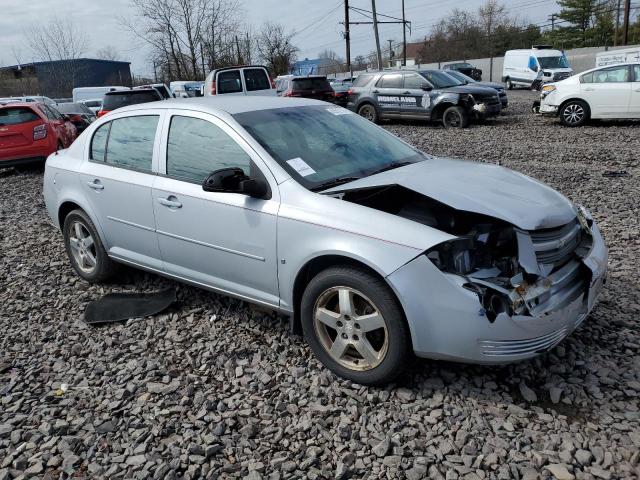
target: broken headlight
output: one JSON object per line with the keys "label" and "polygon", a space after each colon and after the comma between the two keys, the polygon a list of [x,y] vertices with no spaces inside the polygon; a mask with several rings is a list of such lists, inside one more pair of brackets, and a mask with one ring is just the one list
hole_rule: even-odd
{"label": "broken headlight", "polygon": [[574,204],[575,211],[579,221],[584,229],[590,231],[593,224],[593,218],[591,214],[586,207],[580,204]]}

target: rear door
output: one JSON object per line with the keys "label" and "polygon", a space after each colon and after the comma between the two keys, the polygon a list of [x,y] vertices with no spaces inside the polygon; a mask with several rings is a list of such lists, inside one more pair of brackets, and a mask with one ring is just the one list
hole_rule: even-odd
{"label": "rear door", "polygon": [[610,67],[595,71],[582,77],[581,90],[582,96],[588,103],[590,107],[592,117],[597,118],[624,118],[628,116],[632,90],[631,73],[629,66],[625,65]]}
{"label": "rear door", "polygon": [[430,97],[428,92],[422,89],[423,84],[428,84],[427,79],[416,73],[406,73],[403,77],[403,88],[401,102],[402,117],[414,117],[427,118],[430,116],[431,106]]}
{"label": "rear door", "polygon": [[242,71],[244,83],[245,85],[246,95],[250,96],[255,95],[265,95],[269,96],[276,95],[275,91],[272,87],[270,78],[266,70],[261,67],[253,67],[249,68],[243,68]]}
{"label": "rear door", "polygon": [[219,72],[216,76],[216,80],[217,84],[216,93],[220,95],[222,94],[229,95],[244,95],[243,85],[240,70],[236,69],[237,70],[226,70]]}
{"label": "rear door", "polygon": [[630,105],[629,113],[632,118],[640,118],[640,65],[633,65],[633,75],[634,75],[631,94]]}
{"label": "rear door", "polygon": [[372,94],[376,101],[380,112],[384,115],[401,115],[401,100],[403,89],[403,75],[400,73],[389,73],[383,75],[377,82],[372,90]]}

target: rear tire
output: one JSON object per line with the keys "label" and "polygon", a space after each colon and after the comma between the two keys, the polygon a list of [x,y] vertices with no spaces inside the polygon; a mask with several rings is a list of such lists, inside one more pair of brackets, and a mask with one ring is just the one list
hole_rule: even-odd
{"label": "rear tire", "polygon": [[307,342],[320,362],[339,376],[363,385],[382,385],[390,382],[405,369],[407,357],[411,347],[409,331],[399,302],[384,280],[360,268],[351,266],[339,266],[326,269],[314,277],[307,286],[301,299],[301,316],[304,335]]}
{"label": "rear tire", "polygon": [[584,125],[589,120],[590,112],[588,104],[581,100],[570,100],[561,107],[559,114],[562,124],[568,127],[578,127]]}
{"label": "rear tire", "polygon": [[453,128],[466,128],[469,123],[469,116],[465,109],[459,106],[451,106],[444,111],[442,118],[443,126],[448,129]]}
{"label": "rear tire", "polygon": [[365,103],[358,108],[358,114],[364,118],[374,123],[378,123],[379,120],[379,116],[375,107],[375,106],[369,103]]}
{"label": "rear tire", "polygon": [[89,283],[97,283],[106,281],[114,275],[117,269],[117,264],[110,259],[101,242],[100,238],[94,225],[86,213],[79,209],[69,212],[64,221],[63,234],[66,251],[72,266],[78,275]]}
{"label": "rear tire", "polygon": [[510,78],[507,78],[505,82],[506,84],[506,88],[509,90],[513,90],[514,86]]}

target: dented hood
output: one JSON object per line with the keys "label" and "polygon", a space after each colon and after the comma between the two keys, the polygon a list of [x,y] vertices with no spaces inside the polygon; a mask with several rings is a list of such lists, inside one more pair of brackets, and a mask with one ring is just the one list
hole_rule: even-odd
{"label": "dented hood", "polygon": [[340,192],[387,185],[398,185],[414,191],[458,210],[478,213],[503,220],[525,230],[531,230],[557,227],[571,221],[576,215],[574,208],[570,201],[551,188],[522,174],[500,166],[469,161],[438,158],[428,158],[427,160],[366,177],[328,190],[323,193]]}

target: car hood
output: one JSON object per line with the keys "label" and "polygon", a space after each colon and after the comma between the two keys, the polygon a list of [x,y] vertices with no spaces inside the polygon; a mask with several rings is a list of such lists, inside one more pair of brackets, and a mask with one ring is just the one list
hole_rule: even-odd
{"label": "car hood", "polygon": [[504,89],[505,87],[503,84],[495,82],[487,82],[483,81],[481,82],[477,82],[476,85],[478,86],[490,88],[495,89]]}
{"label": "car hood", "polygon": [[574,208],[570,201],[551,188],[527,176],[500,166],[469,161],[438,158],[429,158],[427,160],[370,176],[327,190],[323,193],[343,192],[387,185],[398,185],[411,190],[456,209],[486,215],[503,220],[525,230],[533,230],[557,227],[569,223],[576,215]]}
{"label": "car hood", "polygon": [[483,86],[479,86],[468,84],[466,85],[462,85],[439,89],[440,91],[448,93],[451,92],[464,94],[481,95],[489,95],[487,94],[495,95],[496,93],[495,89]]}

